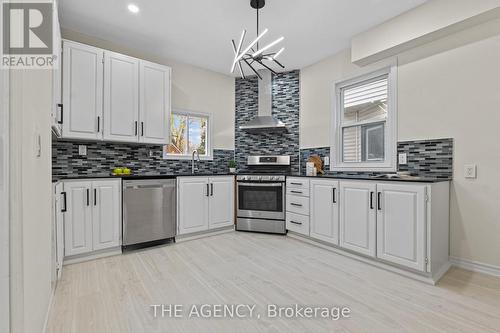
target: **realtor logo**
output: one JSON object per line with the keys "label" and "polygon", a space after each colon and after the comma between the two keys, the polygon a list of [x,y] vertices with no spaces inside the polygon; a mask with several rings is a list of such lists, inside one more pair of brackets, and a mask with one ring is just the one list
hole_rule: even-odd
{"label": "realtor logo", "polygon": [[53,10],[52,3],[40,2],[3,2],[3,37],[3,53],[2,68],[43,69],[51,68],[54,62],[53,49]]}

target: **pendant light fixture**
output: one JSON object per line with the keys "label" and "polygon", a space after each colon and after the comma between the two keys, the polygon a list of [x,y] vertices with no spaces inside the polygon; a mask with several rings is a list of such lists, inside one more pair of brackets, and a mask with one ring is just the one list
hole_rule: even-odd
{"label": "pendant light fixture", "polygon": [[245,78],[242,63],[247,65],[261,80],[262,78],[257,69],[261,68],[256,66],[258,65],[276,74],[276,71],[272,69],[271,64],[276,64],[282,68],[286,68],[277,59],[284,50],[284,46],[276,52],[271,51],[272,48],[284,40],[284,37],[280,37],[262,48],[259,48],[259,40],[268,32],[267,28],[261,32],[259,29],[259,10],[265,6],[265,0],[251,0],[250,4],[252,8],[256,9],[257,25],[257,37],[247,46],[242,50],[244,41],[246,34],[246,30],[243,30],[237,46],[233,38],[232,43],[234,58],[231,69],[232,74],[237,66],[242,78]]}

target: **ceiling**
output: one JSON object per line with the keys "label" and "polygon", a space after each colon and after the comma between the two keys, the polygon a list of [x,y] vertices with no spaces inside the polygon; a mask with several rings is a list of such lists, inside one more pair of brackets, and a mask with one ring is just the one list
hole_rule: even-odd
{"label": "ceiling", "polygon": [[[255,10],[250,7],[250,0],[60,0],[61,26],[67,29],[93,36],[145,52],[156,56],[168,58],[227,74],[229,73],[233,58],[231,39],[238,40],[243,29],[247,29],[246,44],[255,38],[256,20]],[[280,57],[281,62],[289,69],[298,69],[314,63],[349,46],[350,39],[355,35],[425,2],[427,0],[267,0],[266,5],[260,12],[261,29],[270,28],[261,45],[284,35],[285,39],[282,44],[286,49]],[[140,8],[139,14],[133,14],[126,8],[131,2]]]}

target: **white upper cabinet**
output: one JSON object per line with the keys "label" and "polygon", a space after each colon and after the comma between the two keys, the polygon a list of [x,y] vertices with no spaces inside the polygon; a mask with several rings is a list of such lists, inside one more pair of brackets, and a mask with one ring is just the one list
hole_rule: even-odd
{"label": "white upper cabinet", "polygon": [[210,229],[233,225],[234,223],[234,181],[233,177],[214,177],[209,179],[210,188],[209,211],[209,227]]}
{"label": "white upper cabinet", "polygon": [[[156,64],[121,54],[69,41],[64,41],[63,104],[64,111],[58,120],[53,114],[53,123],[63,122],[63,137],[70,139],[87,139],[162,145],[168,142],[170,125],[171,101],[171,71],[169,67]],[[58,104],[55,96],[54,104]]]}
{"label": "white upper cabinet", "polygon": [[376,184],[372,182],[352,182],[340,181],[340,246],[347,249],[366,255],[375,257],[376,253],[376,189]]}
{"label": "white upper cabinet", "polygon": [[52,72],[52,87],[53,91],[52,96],[53,97],[51,113],[51,124],[53,130],[59,138],[62,134],[62,110],[63,106],[62,95],[62,49],[61,51],[62,44],[58,14],[57,2],[54,1],[53,12],[53,52],[55,56],[54,65]]}
{"label": "white upper cabinet", "polygon": [[103,88],[103,50],[93,47],[64,40],[63,53],[63,111],[61,115],[63,124],[63,137],[67,138],[84,139],[102,139],[102,110],[103,102],[102,98]]}
{"label": "white upper cabinet", "polygon": [[380,203],[377,212],[377,257],[387,261],[421,271],[426,271],[426,266],[425,258],[426,250],[426,204],[425,200],[426,192],[426,186],[413,184],[409,185],[399,184],[378,184],[377,188],[380,198]]}
{"label": "white upper cabinet", "polygon": [[104,140],[115,141],[138,142],[139,126],[139,60],[135,58],[129,57],[121,54],[105,51],[104,56],[104,67],[105,71],[104,78]]}
{"label": "white upper cabinet", "polygon": [[121,200],[120,181],[114,180],[109,181],[97,181],[92,183],[92,201],[93,247],[93,251],[120,246],[121,220]]}
{"label": "white upper cabinet", "polygon": [[339,245],[339,219],[338,215],[339,185],[339,181],[329,180],[310,180],[310,195],[311,201],[310,206],[310,237],[318,239],[332,244]]}
{"label": "white upper cabinet", "polygon": [[170,83],[171,77],[171,68],[141,60],[139,73],[140,81],[140,105],[139,114],[140,126],[139,141],[144,143],[157,144],[166,144],[168,140],[169,126],[171,108],[170,101],[171,87]]}

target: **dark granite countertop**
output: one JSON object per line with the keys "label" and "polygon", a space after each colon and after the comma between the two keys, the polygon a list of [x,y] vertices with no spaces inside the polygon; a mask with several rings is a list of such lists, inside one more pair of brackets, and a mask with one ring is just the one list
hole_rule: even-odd
{"label": "dark granite countertop", "polygon": [[418,176],[412,176],[408,177],[402,176],[401,178],[397,177],[393,178],[368,175],[349,175],[329,174],[314,176],[308,176],[300,174],[291,174],[287,177],[300,177],[320,179],[333,179],[356,180],[384,181],[403,182],[433,183],[450,181],[453,179],[432,177],[424,176],[426,177]]}
{"label": "dark granite countertop", "polygon": [[189,173],[167,174],[161,174],[127,175],[95,174],[97,175],[86,175],[70,176],[72,175],[64,176],[53,176],[53,182],[61,181],[66,180],[74,180],[97,179],[101,179],[105,178],[131,180],[157,179],[170,179],[179,177],[192,176],[208,177],[213,176],[234,176],[234,174],[226,173],[201,173],[203,172],[193,174]]}

